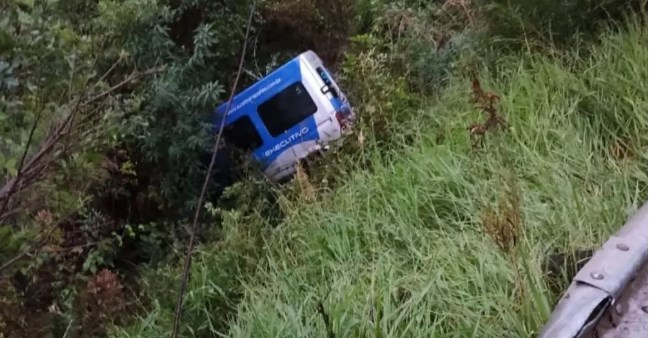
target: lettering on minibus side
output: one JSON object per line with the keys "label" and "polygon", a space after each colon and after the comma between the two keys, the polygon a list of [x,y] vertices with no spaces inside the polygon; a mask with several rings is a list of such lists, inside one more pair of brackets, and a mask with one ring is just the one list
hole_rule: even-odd
{"label": "lettering on minibus side", "polygon": [[299,131],[297,132],[292,134],[288,137],[275,145],[274,147],[270,149],[265,151],[264,154],[265,157],[269,157],[274,153],[285,148],[286,147],[290,144],[297,139],[301,138],[301,137],[309,132],[309,128],[308,127],[304,127]]}
{"label": "lettering on minibus side", "polygon": [[248,97],[246,99],[239,103],[228,112],[228,116],[232,114],[236,111],[240,109],[254,100],[256,100],[259,96],[263,94],[280,83],[283,79],[279,78],[274,81],[266,86],[262,88],[255,93]]}

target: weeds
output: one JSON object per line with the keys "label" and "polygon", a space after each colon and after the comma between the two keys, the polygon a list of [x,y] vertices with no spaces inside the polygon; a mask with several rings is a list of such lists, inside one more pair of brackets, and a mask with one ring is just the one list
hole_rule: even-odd
{"label": "weeds", "polygon": [[[540,262],[545,253],[599,242],[620,225],[626,217],[619,210],[636,205],[646,197],[646,178],[639,182],[632,177],[644,170],[645,164],[635,160],[624,168],[592,156],[599,141],[585,138],[579,119],[574,119],[574,102],[583,92],[567,92],[564,77],[583,77],[578,59],[570,67],[553,58],[531,57],[524,60],[501,64],[499,78],[480,73],[482,82],[504,94],[498,104],[502,110],[518,112],[509,117],[510,137],[497,139],[499,151],[477,162],[466,156],[472,145],[464,140],[465,120],[461,114],[472,107],[464,98],[461,85],[451,87],[429,113],[422,112],[416,141],[387,161],[374,159],[371,172],[359,170],[332,192],[319,192],[317,203],[288,202],[287,208],[293,210],[268,241],[268,255],[260,267],[258,278],[245,283],[246,300],[240,307],[237,319],[227,334],[231,337],[280,336],[315,336],[328,334],[321,315],[305,304],[325,290],[331,290],[327,303],[327,314],[336,337],[359,336],[388,337],[526,337],[534,335],[547,318],[556,295],[550,290]],[[494,98],[482,90],[479,97],[488,119],[490,110],[497,117]],[[637,41],[642,33],[638,30],[622,34],[624,41]],[[605,77],[609,69],[603,64],[592,72]],[[447,137],[440,142],[435,128],[445,129]],[[644,84],[625,83],[626,91]],[[630,57],[632,52],[606,60]],[[637,64],[644,64],[644,58],[633,58]],[[493,125],[500,126],[498,118],[492,117]],[[621,37],[613,34],[606,38],[615,40]],[[503,180],[505,169],[512,176]],[[644,97],[634,97],[635,102],[642,102]],[[366,147],[376,142],[367,138]],[[594,54],[603,52],[595,47]]]}
{"label": "weeds", "polygon": [[510,185],[504,185],[508,188],[500,195],[497,208],[484,208],[481,214],[482,224],[485,232],[497,245],[502,251],[508,255],[512,254],[521,240],[523,226],[521,218],[520,201],[519,193],[517,188]]}
{"label": "weeds", "polygon": [[[365,46],[349,56],[342,68],[361,112],[362,142],[357,137],[346,140],[346,152],[333,154],[313,173],[299,172],[292,188],[273,201],[283,218],[268,219],[268,203],[257,190],[238,184],[225,207],[213,211],[222,218],[218,246],[203,245],[198,255],[187,300],[186,335],[217,337],[532,337],[544,323],[556,298],[554,280],[548,280],[541,263],[548,254],[591,246],[610,235],[626,219],[623,210],[632,209],[647,198],[646,165],[639,156],[628,156],[628,163],[621,165],[603,142],[605,135],[619,138],[627,134],[631,146],[646,154],[646,139],[635,131],[646,131],[647,121],[635,106],[646,106],[646,83],[634,80],[646,73],[646,49],[636,41],[646,40],[646,26],[637,22],[625,30],[607,32],[602,43],[589,49],[590,60],[581,58],[581,50],[558,55],[518,55],[500,60],[495,75],[489,65],[474,77],[453,79],[434,104],[425,109],[409,109],[422,101],[409,92],[404,76],[394,76],[384,44],[367,35],[354,41]],[[494,151],[478,161],[469,155],[474,145],[466,139],[466,120],[476,106],[487,119],[479,124],[488,133],[508,127],[507,137],[489,139]],[[130,327],[120,328],[115,337],[157,337],[165,334],[170,313],[162,295],[148,315]],[[149,289],[167,290],[163,284],[178,273],[171,268],[149,278]],[[473,101],[466,101],[465,84],[477,77]],[[329,180],[327,186],[316,184],[323,178]],[[512,112],[504,121],[501,112]],[[615,121],[615,130],[606,129]]]}
{"label": "weeds", "polygon": [[623,18],[630,11],[642,12],[646,5],[646,1],[608,0],[601,1],[583,0],[568,1],[556,0],[541,0],[537,1],[517,0],[480,0],[482,16],[490,34],[501,48],[508,48],[517,47],[522,45],[535,50],[559,47],[563,47],[580,39],[592,40],[596,38],[596,32],[607,24],[608,20]]}
{"label": "weeds", "polygon": [[318,313],[321,315],[325,328],[327,335],[328,338],[335,338],[336,336],[332,330],[330,318],[326,311],[322,302],[323,301],[318,301],[317,308]]}
{"label": "weeds", "polygon": [[90,336],[97,335],[98,332],[91,331],[92,329],[96,330],[101,328],[98,324],[106,321],[110,321],[122,316],[127,307],[126,295],[124,291],[124,287],[119,278],[115,273],[107,269],[103,269],[87,281],[85,290],[83,290],[81,299],[84,303],[79,308],[84,309],[81,319],[84,324],[80,326],[84,329],[83,335]]}
{"label": "weeds", "polygon": [[472,143],[472,147],[476,148],[480,145],[484,145],[484,140],[485,134],[489,131],[507,128],[507,123],[505,119],[498,114],[496,105],[500,98],[497,94],[489,91],[484,91],[481,86],[480,82],[476,73],[474,72],[472,79],[472,97],[470,102],[477,105],[478,109],[486,115],[486,120],[481,123],[473,123],[467,128],[469,132]]}
{"label": "weeds", "polygon": [[312,203],[316,201],[316,191],[314,186],[309,180],[309,176],[305,170],[304,165],[297,165],[296,172],[294,180],[296,191],[297,189],[297,199],[305,202],[306,203]]}

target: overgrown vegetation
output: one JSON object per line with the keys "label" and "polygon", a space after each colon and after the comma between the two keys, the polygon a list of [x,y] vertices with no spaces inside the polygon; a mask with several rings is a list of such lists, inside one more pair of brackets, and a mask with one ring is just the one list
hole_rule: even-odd
{"label": "overgrown vegetation", "polygon": [[[359,113],[359,124],[340,150],[317,159],[285,186],[271,184],[257,172],[221,155],[199,231],[201,243],[195,253],[183,314],[181,335],[203,337],[327,336],[426,337],[532,337],[543,324],[574,266],[545,268],[547,258],[558,252],[578,255],[600,244],[647,198],[647,48],[646,3],[621,1],[365,1],[265,1],[260,1],[245,67],[244,86],[300,51],[312,48],[333,67]],[[238,61],[248,3],[203,0],[47,1],[9,0],[0,6],[0,336],[112,337],[159,337],[170,333],[188,226],[209,158],[211,110],[226,97]]]}

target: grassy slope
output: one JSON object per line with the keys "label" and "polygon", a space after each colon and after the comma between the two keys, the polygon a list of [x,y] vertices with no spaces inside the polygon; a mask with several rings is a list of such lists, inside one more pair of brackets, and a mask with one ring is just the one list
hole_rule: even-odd
{"label": "grassy slope", "polygon": [[[471,152],[466,127],[481,116],[468,102],[469,79],[456,79],[432,108],[420,117],[417,142],[397,154],[372,154],[376,158],[372,171],[357,170],[342,188],[324,192],[316,203],[288,204],[289,215],[269,238],[254,279],[245,283],[246,291],[237,316],[230,322],[231,337],[327,337],[325,323],[316,306],[321,300],[335,337],[519,337],[532,335],[545,321],[556,295],[549,292],[539,262],[549,252],[598,245],[647,197],[647,140],[647,46],[646,25],[635,25],[621,33],[610,33],[590,56],[530,57],[499,60],[497,76],[482,74],[483,87],[502,95],[500,108],[512,127],[509,133],[500,136],[490,135],[484,152]],[[209,333],[213,318],[220,318],[213,305],[223,288],[214,281],[224,280],[218,263],[232,255],[207,248],[195,258],[186,315]],[[484,229],[485,210],[521,217],[522,233],[510,255],[503,252]],[[157,336],[169,332],[172,307],[158,303],[153,312],[131,327],[119,331],[119,337]],[[614,158],[609,150],[616,137],[631,145],[630,157]]]}
{"label": "grassy slope", "polygon": [[[554,299],[545,290],[538,259],[550,250],[598,245],[646,198],[647,66],[646,28],[636,26],[626,33],[609,35],[586,61],[578,61],[573,54],[560,59],[534,58],[503,61],[497,77],[483,76],[484,85],[503,95],[501,107],[511,125],[510,134],[488,141],[488,151],[482,155],[471,153],[465,128],[477,115],[467,102],[467,80],[458,81],[422,119],[420,141],[387,163],[378,160],[372,172],[358,170],[345,187],[326,193],[319,202],[308,206],[298,205],[272,238],[265,268],[249,287],[231,337],[278,337],[325,336],[324,321],[315,306],[321,299],[336,337],[518,337],[532,335],[544,322]],[[485,233],[480,216],[484,205],[491,205],[499,193],[504,192],[513,175],[517,178],[524,233],[513,263]],[[633,158],[615,159],[607,150],[612,142],[608,136],[627,137],[635,148]],[[443,142],[435,141],[443,133]],[[533,297],[541,290],[543,297]]]}

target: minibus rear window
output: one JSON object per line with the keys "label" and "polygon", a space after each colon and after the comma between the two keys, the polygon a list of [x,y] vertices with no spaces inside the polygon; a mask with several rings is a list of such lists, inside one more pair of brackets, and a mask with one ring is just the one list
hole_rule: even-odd
{"label": "minibus rear window", "polygon": [[301,82],[295,82],[265,102],[258,106],[258,113],[269,132],[274,137],[276,137],[318,111],[317,106]]}
{"label": "minibus rear window", "polygon": [[255,127],[249,117],[244,115],[232,123],[225,127],[223,133],[226,140],[241,149],[247,151],[256,149],[262,145],[262,140]]}

